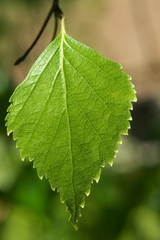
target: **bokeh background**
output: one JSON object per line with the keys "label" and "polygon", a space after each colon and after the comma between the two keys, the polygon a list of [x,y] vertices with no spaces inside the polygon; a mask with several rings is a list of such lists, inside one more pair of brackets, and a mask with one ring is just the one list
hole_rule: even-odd
{"label": "bokeh background", "polygon": [[53,18],[39,42],[24,63],[16,67],[12,65],[17,58],[25,52],[36,36],[51,5],[52,0],[0,0],[0,240],[99,240],[160,240],[160,234],[160,29],[159,25],[160,21],[160,0],[60,0],[61,6],[67,18],[67,32],[76,39],[94,48],[105,56],[122,64],[125,71],[133,77],[133,82],[137,91],[138,101],[134,106],[132,128],[129,136],[123,138],[123,143],[119,148],[119,152],[115,160],[113,167],[107,166],[103,171],[99,184],[93,184],[91,194],[86,200],[86,205],[82,213],[79,225],[79,231],[75,232],[68,220],[68,214],[65,210],[65,206],[60,203],[59,194],[52,192],[47,181],[38,179],[36,170],[32,168],[32,163],[21,162],[18,151],[11,137],[7,137],[4,120],[9,98],[15,88],[25,77],[31,66],[50,41],[53,33]]}

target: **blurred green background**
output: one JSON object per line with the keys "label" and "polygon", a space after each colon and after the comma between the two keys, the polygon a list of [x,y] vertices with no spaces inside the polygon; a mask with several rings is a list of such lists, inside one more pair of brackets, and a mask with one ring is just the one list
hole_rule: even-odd
{"label": "blurred green background", "polygon": [[59,194],[52,192],[47,181],[38,179],[36,170],[32,168],[32,164],[26,161],[22,163],[12,138],[6,136],[5,124],[4,120],[9,98],[15,88],[25,77],[31,66],[50,41],[53,33],[53,18],[40,41],[24,63],[16,67],[12,65],[18,57],[23,54],[34,39],[51,5],[52,0],[0,0],[0,240],[86,240],[160,240],[160,234],[160,45],[159,16],[160,0],[80,0],[60,0],[61,6],[67,18],[67,32],[76,39],[94,48],[105,56],[119,62],[124,66],[124,70],[133,77],[133,82],[136,86],[138,101],[134,106],[132,127],[128,137],[123,138],[123,143],[119,148],[119,152],[115,160],[113,167],[107,166],[103,171],[99,184],[93,184],[90,195],[86,200],[86,205],[82,213],[79,225],[79,231],[75,232],[68,220],[68,214],[65,210],[65,206],[60,203]]}

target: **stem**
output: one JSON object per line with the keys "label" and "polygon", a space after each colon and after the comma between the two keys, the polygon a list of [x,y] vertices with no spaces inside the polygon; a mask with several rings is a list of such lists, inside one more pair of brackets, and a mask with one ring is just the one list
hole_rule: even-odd
{"label": "stem", "polygon": [[62,32],[66,33],[65,28],[65,17],[63,17],[61,21],[61,26]]}
{"label": "stem", "polygon": [[28,55],[34,47],[40,38],[46,27],[53,13],[54,13],[55,19],[55,25],[53,39],[54,39],[57,33],[58,25],[58,19],[62,19],[63,15],[63,13],[59,6],[59,0],[53,0],[53,3],[51,8],[41,28],[39,33],[38,34],[36,38],[31,45],[24,54],[24,55],[17,59],[14,65],[17,65],[24,61]]}

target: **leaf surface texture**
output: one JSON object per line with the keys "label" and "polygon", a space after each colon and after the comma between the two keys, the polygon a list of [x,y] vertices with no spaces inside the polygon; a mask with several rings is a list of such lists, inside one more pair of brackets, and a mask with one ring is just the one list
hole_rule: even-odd
{"label": "leaf surface texture", "polygon": [[9,135],[12,131],[14,140],[17,140],[17,147],[19,148],[22,159],[28,157],[33,164],[37,171],[40,178],[44,176],[48,179],[53,190],[56,189],[60,194],[62,202],[65,202],[70,213],[70,220],[76,229],[78,218],[81,214],[81,209],[84,205],[85,197],[90,192],[91,184],[94,180],[98,181],[100,176],[101,168],[107,162],[112,164],[118,145],[121,141],[121,134],[127,134],[129,126],[129,120],[131,120],[130,110],[132,107],[131,101],[135,101],[135,92],[130,81],[130,77],[122,71],[120,65],[102,56],[92,49],[78,42],[66,34],[63,26],[61,33],[47,48],[41,55],[31,69],[26,79],[17,87],[10,100],[11,104],[8,110],[7,121],[7,130]]}

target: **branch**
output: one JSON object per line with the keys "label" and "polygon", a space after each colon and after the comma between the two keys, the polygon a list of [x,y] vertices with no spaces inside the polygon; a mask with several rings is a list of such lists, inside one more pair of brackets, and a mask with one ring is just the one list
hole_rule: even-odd
{"label": "branch", "polygon": [[17,65],[24,61],[28,55],[34,47],[40,38],[46,27],[53,13],[55,17],[55,25],[53,39],[54,39],[57,33],[58,25],[58,19],[61,19],[63,17],[63,13],[59,6],[59,0],[53,0],[53,3],[51,8],[41,28],[39,33],[38,34],[36,38],[31,45],[24,54],[24,55],[17,59],[14,65]]}

